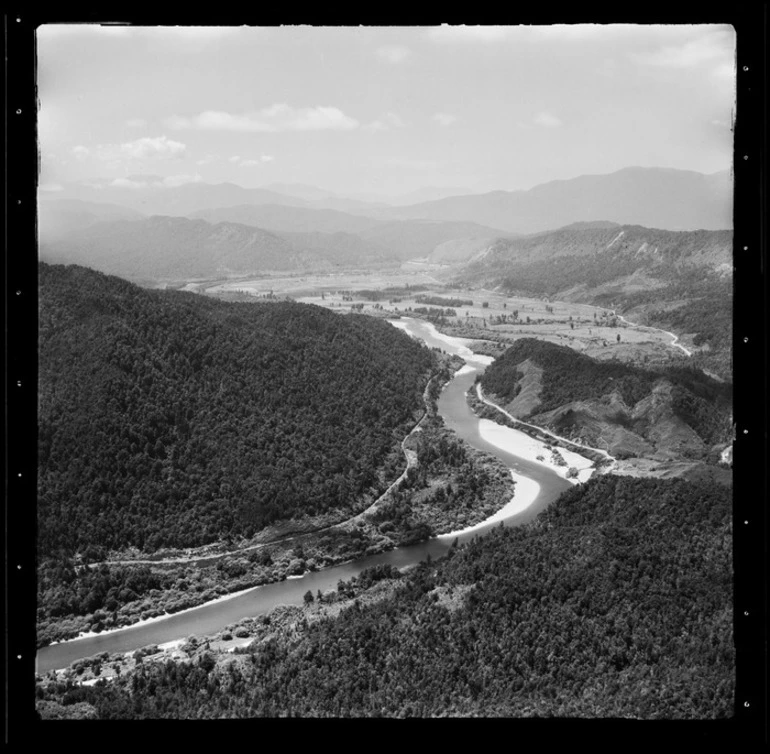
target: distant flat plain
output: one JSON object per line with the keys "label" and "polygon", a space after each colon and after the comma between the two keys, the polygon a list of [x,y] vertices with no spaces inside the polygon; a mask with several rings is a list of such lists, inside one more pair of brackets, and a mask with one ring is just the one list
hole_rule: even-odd
{"label": "distant flat plain", "polygon": [[[303,303],[318,305],[340,312],[360,311],[381,316],[407,316],[417,307],[452,308],[457,314],[439,323],[439,330],[458,336],[495,341],[502,347],[521,337],[534,337],[570,347],[595,358],[657,363],[687,359],[684,353],[672,345],[673,336],[659,329],[629,325],[618,319],[613,327],[612,310],[580,303],[505,295],[490,290],[447,287],[427,271],[392,271],[309,274],[190,283],[184,288],[226,299],[259,300],[272,295],[279,298],[288,297]],[[447,304],[427,304],[416,300],[420,296],[473,301],[473,305],[451,307]],[[407,288],[413,289],[390,293],[378,302],[359,292]],[[694,349],[686,333],[678,341],[685,346]],[[518,320],[511,322],[513,312],[518,312]]]}

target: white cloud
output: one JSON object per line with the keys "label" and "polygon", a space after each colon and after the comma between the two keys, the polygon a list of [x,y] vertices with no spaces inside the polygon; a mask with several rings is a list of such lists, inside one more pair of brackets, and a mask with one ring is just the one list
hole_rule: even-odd
{"label": "white cloud", "polygon": [[547,112],[539,112],[533,119],[533,123],[549,128],[554,128],[562,125],[562,121],[555,116]]}
{"label": "white cloud", "polygon": [[56,183],[50,183],[46,184],[41,184],[38,189],[43,192],[58,192],[63,191],[63,185]]}
{"label": "white cloud", "polygon": [[399,115],[391,111],[389,111],[379,118],[365,125],[363,128],[368,131],[374,132],[386,130],[393,128],[402,128],[407,125]]}
{"label": "white cloud", "polygon": [[184,143],[168,139],[165,135],[157,137],[145,137],[132,141],[119,144],[100,144],[90,148],[82,145],[77,145],[70,150],[79,161],[89,157],[117,166],[129,160],[179,159],[185,156],[187,148]]}
{"label": "white cloud", "polygon": [[376,56],[385,62],[393,64],[398,64],[403,62],[411,56],[411,51],[407,47],[400,45],[383,45],[376,50]]}
{"label": "white cloud", "polygon": [[335,107],[318,107],[314,108],[306,108],[297,112],[293,117],[289,127],[295,130],[321,130],[325,129],[346,130],[354,129],[359,125],[357,121],[347,116]]}
{"label": "white cloud", "polygon": [[241,160],[240,156],[236,155],[229,158],[228,157],[228,162],[233,163],[237,163]]}
{"label": "white cloud", "polygon": [[431,116],[433,120],[443,126],[448,126],[457,121],[457,116],[448,113],[438,112]]}
{"label": "white cloud", "polygon": [[213,162],[217,159],[214,155],[209,154],[196,161],[196,165],[204,165],[209,164]]}
{"label": "white cloud", "polygon": [[266,132],[328,130],[352,130],[359,126],[358,121],[346,115],[336,107],[326,106],[295,108],[283,103],[278,103],[257,111],[241,114],[233,114],[222,111],[205,111],[195,116],[187,117],[174,115],[164,120],[166,126],[177,131],[186,129],[246,132]]}
{"label": "white cloud", "polygon": [[137,159],[159,158],[163,159],[172,158],[179,158],[185,155],[186,151],[186,145],[180,142],[168,139],[165,135],[157,137],[144,137],[131,142],[122,143],[119,147],[120,153],[129,157]]}
{"label": "white cloud", "polygon": [[146,127],[147,123],[146,119],[138,118],[133,118],[126,121],[126,126],[130,128],[137,128],[137,129]]}

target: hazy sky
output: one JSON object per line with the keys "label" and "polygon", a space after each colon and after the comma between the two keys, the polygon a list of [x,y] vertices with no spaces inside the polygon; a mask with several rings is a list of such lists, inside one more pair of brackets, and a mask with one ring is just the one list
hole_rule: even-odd
{"label": "hazy sky", "polygon": [[250,188],[276,182],[303,182],[341,193],[401,193],[425,186],[457,186],[479,191],[526,188],[549,180],[610,172],[630,165],[681,168],[707,173],[731,168],[735,83],[735,35],[731,26],[674,26],[348,27],[117,27],[45,25],[37,31],[41,185],[106,177],[125,183],[127,175],[161,175],[169,186],[193,180],[230,181]]}

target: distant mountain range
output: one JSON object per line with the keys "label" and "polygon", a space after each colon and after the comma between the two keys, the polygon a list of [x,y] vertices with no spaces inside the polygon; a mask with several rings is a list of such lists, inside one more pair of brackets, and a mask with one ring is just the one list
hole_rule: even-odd
{"label": "distant mountain range", "polygon": [[401,218],[443,220],[464,220],[520,233],[533,233],[592,219],[671,230],[728,229],[732,228],[732,182],[728,171],[707,175],[694,172],[668,169],[631,167],[606,175],[587,176],[541,184],[527,191],[502,191],[466,196],[457,196],[390,210],[391,216]]}
{"label": "distant mountain range", "polygon": [[66,184],[61,192],[57,192],[56,201],[61,198],[78,199],[91,202],[106,202],[125,206],[148,215],[184,216],[203,209],[226,207],[242,204],[279,204],[291,206],[307,206],[308,201],[260,188],[247,189],[232,183],[211,184],[200,182],[192,182],[177,186],[166,186],[155,176],[132,176],[120,181]]}
{"label": "distant mountain range", "polygon": [[453,196],[477,193],[466,187],[440,187],[434,186],[424,187],[402,194],[357,193],[346,196],[311,185],[296,183],[272,183],[263,187],[269,190],[314,202],[324,202],[326,207],[346,210],[345,206],[333,207],[331,203],[335,201],[341,205],[347,202],[349,210],[357,206],[370,208],[375,207],[399,206],[440,199]]}
{"label": "distant mountain range", "polygon": [[332,271],[341,267],[396,265],[397,261],[388,251],[350,234],[337,234],[326,239],[310,234],[288,234],[284,237],[252,226],[225,222],[212,224],[203,220],[178,217],[155,216],[141,220],[101,222],[73,232],[57,242],[40,244],[40,260],[51,262],[79,264],[135,281],[148,282],[194,279],[304,270]]}
{"label": "distant mountain range", "polygon": [[[419,257],[440,265],[464,263],[493,248],[494,253],[468,273],[475,277],[494,262],[493,277],[505,272],[505,264],[542,263],[545,258],[574,254],[564,243],[593,249],[592,243],[608,244],[607,232],[641,226],[647,235],[663,231],[731,228],[731,179],[726,172],[707,175],[686,171],[651,168],[628,168],[612,174],[552,182],[522,191],[456,196],[405,206],[385,206],[342,197],[304,184],[271,184],[272,188],[247,189],[230,183],[210,184],[199,182],[169,187],[160,176],[136,175],[112,182],[69,184],[55,194],[42,193],[39,205],[40,241],[48,258],[81,263],[111,273],[141,279],[313,269],[392,264]],[[531,238],[509,243],[512,237],[527,233]],[[637,232],[626,230],[625,245]],[[649,247],[662,245],[644,236]],[[583,231],[597,231],[592,235],[572,236]]]}
{"label": "distant mountain range", "polygon": [[234,206],[205,209],[190,213],[190,217],[214,223],[219,222],[232,222],[259,227],[272,231],[295,232],[355,233],[369,229],[379,225],[380,221],[367,217],[345,213],[338,210],[288,206],[277,204],[266,204],[260,205],[240,204]]}
{"label": "distant mountain range", "polygon": [[[483,226],[519,234],[535,233],[585,221],[604,221],[672,230],[727,229],[732,228],[732,181],[728,170],[708,175],[695,172],[663,168],[629,167],[607,175],[587,175],[540,184],[526,191],[496,191],[478,194],[459,187],[428,187],[396,197],[368,193],[345,197],[314,186],[292,183],[273,183],[266,187],[249,189],[230,183],[211,184],[200,182],[172,185],[158,175],[136,175],[121,179],[65,184],[51,199],[71,199],[120,205],[146,214],[185,215],[243,206],[277,205],[319,210],[333,210],[381,220],[412,219],[473,222]],[[290,231],[323,230],[319,228],[281,227]]]}

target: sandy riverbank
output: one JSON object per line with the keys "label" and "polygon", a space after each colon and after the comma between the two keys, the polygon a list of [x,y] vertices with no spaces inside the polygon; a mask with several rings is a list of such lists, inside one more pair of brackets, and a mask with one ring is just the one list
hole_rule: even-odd
{"label": "sandy riverbank", "polygon": [[[505,451],[548,468],[555,473],[574,484],[587,481],[594,471],[593,463],[588,459],[574,452],[561,448],[555,448],[566,462],[567,466],[559,466],[552,461],[552,451],[545,447],[544,443],[518,430],[503,426],[486,419],[479,419],[479,426],[480,435],[486,441]],[[578,478],[567,478],[567,472],[571,466],[578,470]]]}

